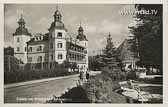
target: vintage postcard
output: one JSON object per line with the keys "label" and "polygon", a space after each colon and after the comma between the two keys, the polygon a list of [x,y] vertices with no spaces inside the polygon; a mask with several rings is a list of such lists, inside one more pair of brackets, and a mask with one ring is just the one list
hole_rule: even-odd
{"label": "vintage postcard", "polygon": [[165,20],[164,7],[163,3],[111,3],[73,3],[56,3],[58,2],[52,3],[7,3],[9,2],[3,4],[3,17],[4,21],[3,24],[4,28],[3,35],[4,40],[3,51],[4,49],[3,58],[3,78],[4,84],[3,93],[4,104],[18,104],[23,103],[34,104],[38,103],[43,104],[76,103],[81,104],[81,103],[120,104],[163,104],[164,100],[163,93],[164,84],[162,79],[166,78],[162,75],[167,71],[164,71],[164,59],[163,55],[165,44],[163,46],[165,33],[164,34]]}

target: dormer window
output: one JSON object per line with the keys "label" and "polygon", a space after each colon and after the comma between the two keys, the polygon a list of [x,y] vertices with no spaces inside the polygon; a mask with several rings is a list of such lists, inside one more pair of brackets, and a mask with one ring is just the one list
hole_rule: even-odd
{"label": "dormer window", "polygon": [[41,40],[43,40],[43,36],[41,36]]}
{"label": "dormer window", "polygon": [[35,41],[38,41],[38,37],[35,37]]}

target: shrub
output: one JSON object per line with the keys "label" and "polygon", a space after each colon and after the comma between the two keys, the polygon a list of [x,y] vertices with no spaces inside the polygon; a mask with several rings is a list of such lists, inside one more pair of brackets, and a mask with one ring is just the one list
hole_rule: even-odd
{"label": "shrub", "polygon": [[111,67],[105,67],[101,70],[104,71],[102,73],[107,75],[107,77],[109,77],[114,81],[121,81],[122,79],[122,81],[127,79],[127,73],[126,72],[122,72],[121,69],[117,68],[113,69],[115,68],[111,69],[109,68]]}
{"label": "shrub", "polygon": [[[74,72],[72,73],[68,72],[67,68],[65,68],[65,64],[59,64],[55,63],[52,65],[54,65],[52,69],[45,69],[45,68],[41,70],[42,69],[39,69],[41,64],[36,64],[35,67],[37,69],[33,69],[32,71],[31,66],[33,65],[29,64],[26,64],[24,67],[24,69],[15,69],[16,68],[15,66],[14,69],[12,69],[10,71],[5,69],[4,76],[4,82],[5,84],[18,82],[22,82],[26,81],[39,79],[44,78],[56,77],[61,76],[65,76],[77,73],[78,72]],[[13,67],[14,66],[10,66],[12,67],[13,68]]]}
{"label": "shrub", "polygon": [[129,71],[131,72],[127,72],[127,80],[130,79],[136,79],[136,72],[134,71]]}
{"label": "shrub", "polygon": [[115,92],[116,89],[120,88],[119,83],[118,85],[118,81],[113,81],[110,77],[109,75],[105,74],[100,74],[95,77],[91,79],[86,83],[83,85],[85,86],[83,86],[87,93],[87,94],[89,101],[89,102],[96,103],[127,103],[127,101],[126,97],[122,96]]}
{"label": "shrub", "polygon": [[68,92],[66,92],[59,97],[53,96],[55,97],[51,100],[46,102],[49,103],[61,103],[61,99],[62,101],[62,103],[89,103],[89,100],[88,100],[86,91],[82,88],[84,87],[78,86],[76,87],[71,88],[73,89],[68,90]]}

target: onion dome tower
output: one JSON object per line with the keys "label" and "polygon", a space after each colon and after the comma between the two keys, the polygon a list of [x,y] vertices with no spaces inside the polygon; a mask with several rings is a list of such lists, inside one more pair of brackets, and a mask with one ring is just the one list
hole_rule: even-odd
{"label": "onion dome tower", "polygon": [[59,10],[58,9],[58,5],[56,10],[56,12],[55,10],[53,17],[54,15],[54,20],[51,24],[50,29],[49,27],[49,31],[55,28],[56,29],[62,29],[67,31],[67,29],[65,27],[63,22],[62,21],[62,16]]}
{"label": "onion dome tower", "polygon": [[13,35],[13,36],[18,35],[24,35],[31,36],[31,35],[28,30],[25,26],[26,23],[25,22],[21,14],[21,17],[18,22],[19,26],[16,30],[14,34]]}
{"label": "onion dome tower", "polygon": [[78,29],[78,34],[76,38],[77,39],[79,39],[81,41],[88,41],[85,35],[84,34],[84,30],[82,26],[81,25],[80,23],[80,27]]}
{"label": "onion dome tower", "polygon": [[27,43],[31,38],[31,32],[30,34],[28,30],[25,26],[25,24],[26,24],[24,19],[23,18],[21,14],[21,17],[18,22],[19,25],[15,32],[14,34],[13,32],[13,36],[14,42],[13,40],[14,52],[14,56],[23,63],[27,63]]}

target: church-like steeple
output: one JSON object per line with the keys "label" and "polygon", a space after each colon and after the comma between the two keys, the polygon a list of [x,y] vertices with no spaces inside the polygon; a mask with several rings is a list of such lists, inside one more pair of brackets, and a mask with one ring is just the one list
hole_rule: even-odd
{"label": "church-like steeple", "polygon": [[110,32],[109,33],[107,40],[107,43],[112,42],[112,40]]}
{"label": "church-like steeple", "polygon": [[61,23],[61,18],[62,16],[59,10],[58,11],[58,7],[57,5],[56,10],[54,14],[54,21],[57,22],[55,21],[60,21]]}
{"label": "church-like steeple", "polygon": [[53,17],[54,15],[54,20],[51,24],[51,25],[49,29],[50,30],[54,28],[59,29],[63,29],[67,31],[67,30],[64,25],[64,24],[61,19],[62,17],[62,16],[58,8],[58,5],[56,8],[56,12],[55,10]]}
{"label": "church-like steeple", "polygon": [[84,30],[81,24],[81,23],[80,21],[80,25],[78,29],[78,34],[76,38],[77,39],[79,39],[81,41],[88,41],[85,35],[84,34]]}
{"label": "church-like steeple", "polygon": [[25,22],[21,13],[21,17],[18,22],[20,28],[21,27],[25,27]]}
{"label": "church-like steeple", "polygon": [[13,33],[13,37],[15,35],[26,35],[31,36],[31,34],[29,33],[27,28],[25,28],[25,24],[26,24],[24,19],[23,18],[22,14],[18,22],[19,26],[16,30],[14,34]]}
{"label": "church-like steeple", "polygon": [[113,48],[111,47],[114,47],[112,40],[111,34],[109,33],[107,38],[107,42],[106,49],[110,49],[109,50]]}

